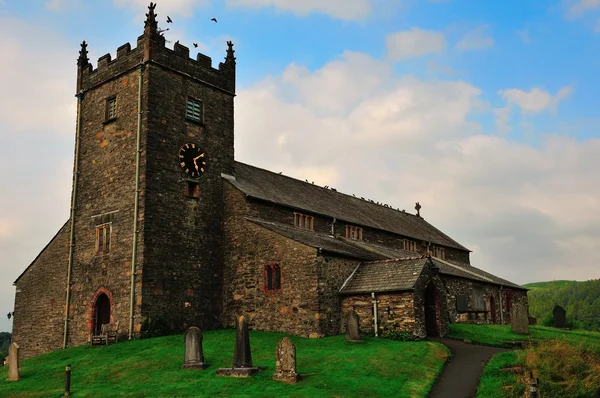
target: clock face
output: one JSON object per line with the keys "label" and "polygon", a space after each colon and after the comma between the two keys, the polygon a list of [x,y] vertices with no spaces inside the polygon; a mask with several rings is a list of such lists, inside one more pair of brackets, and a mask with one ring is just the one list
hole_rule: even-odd
{"label": "clock face", "polygon": [[185,173],[192,177],[199,177],[203,175],[206,169],[206,164],[207,160],[206,155],[196,144],[189,143],[182,146],[179,152],[179,156],[178,160],[181,168]]}

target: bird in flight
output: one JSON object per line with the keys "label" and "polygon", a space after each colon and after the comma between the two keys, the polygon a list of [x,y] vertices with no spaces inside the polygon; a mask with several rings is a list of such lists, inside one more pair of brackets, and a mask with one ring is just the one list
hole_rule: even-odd
{"label": "bird in flight", "polygon": [[216,18],[212,18],[211,21],[215,21],[213,22],[217,23],[217,19]]}
{"label": "bird in flight", "polygon": [[167,17],[167,23],[172,23],[172,19],[168,16]]}
{"label": "bird in flight", "polygon": [[198,44],[197,43],[193,43],[194,47],[197,48],[198,46]]}

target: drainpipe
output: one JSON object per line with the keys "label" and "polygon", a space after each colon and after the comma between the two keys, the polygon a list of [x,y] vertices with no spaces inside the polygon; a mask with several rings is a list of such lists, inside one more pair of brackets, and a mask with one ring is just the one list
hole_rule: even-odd
{"label": "drainpipe", "polygon": [[504,324],[503,315],[503,307],[502,292],[502,288],[503,286],[501,284],[499,294],[499,298],[500,314],[501,322],[502,326]]}
{"label": "drainpipe", "polygon": [[144,64],[140,64],[139,68],[138,91],[138,101],[137,105],[138,113],[137,127],[136,158],[135,181],[134,211],[133,230],[133,243],[131,263],[130,311],[129,330],[128,339],[132,339],[133,335],[134,321],[135,287],[135,269],[137,257],[138,226],[140,181],[139,182],[140,166],[141,144],[141,124],[142,112],[141,107]]}
{"label": "drainpipe", "polygon": [[374,291],[371,293],[373,306],[374,312],[374,323],[375,337],[378,337],[378,317],[377,302]]}
{"label": "drainpipe", "polygon": [[81,104],[83,100],[83,91],[81,91],[76,95],[77,99],[77,121],[74,163],[73,188],[70,215],[70,237],[68,268],[67,274],[66,293],[65,318],[63,342],[63,349],[67,347],[70,310],[71,278],[74,254],[74,236],[75,216],[77,192],[78,180],[78,173],[79,153],[82,118],[81,113]]}

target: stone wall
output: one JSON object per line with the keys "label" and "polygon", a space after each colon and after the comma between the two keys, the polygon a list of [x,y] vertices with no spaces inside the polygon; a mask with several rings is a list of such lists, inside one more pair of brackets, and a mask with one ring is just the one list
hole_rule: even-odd
{"label": "stone wall", "polygon": [[[234,328],[236,316],[245,315],[249,318],[249,327],[255,330],[278,331],[309,337],[318,337],[322,335],[319,330],[321,316],[318,299],[317,250],[260,227],[243,218],[249,210],[244,195],[230,184],[226,182],[224,188],[224,277],[222,322],[225,327]],[[281,268],[281,289],[277,291],[266,291],[264,280],[264,266],[278,263]]]}
{"label": "stone wall", "polygon": [[[378,317],[378,327],[383,327],[384,330],[392,329],[413,334],[415,333],[415,322],[414,291],[406,291],[405,292],[377,293],[375,296],[377,301]],[[344,315],[353,310],[359,315],[361,333],[372,336],[375,334],[374,323],[374,313],[373,300],[371,294],[359,294],[355,295],[342,297],[342,311]],[[345,333],[345,324],[342,330]]]}
{"label": "stone wall", "polygon": [[341,299],[339,295],[339,291],[344,283],[357,267],[361,260],[344,257],[328,255],[319,255],[317,259],[318,295],[319,295],[320,333],[325,336],[328,336],[340,334],[343,326]]}
{"label": "stone wall", "polygon": [[64,320],[64,312],[66,295],[65,291],[69,248],[69,241],[70,223],[67,222],[20,277],[16,284],[16,289],[12,336],[12,340],[20,346],[19,354],[21,359],[25,359],[57,349],[62,348],[63,342]]}
{"label": "stone wall", "polygon": [[[511,296],[511,302],[518,302],[528,308],[527,294],[525,290],[503,287],[501,292],[499,285],[483,283],[463,278],[455,277],[447,275],[442,275],[442,279],[448,291],[447,301],[451,323],[504,324],[510,323],[510,308],[506,307],[507,301],[506,297]],[[473,294],[475,288],[483,295],[484,301],[484,311],[479,311],[474,306],[474,301]],[[457,296],[461,295],[466,296],[468,305],[468,312],[457,312]],[[493,320],[492,309],[492,296],[495,309],[495,321]]]}

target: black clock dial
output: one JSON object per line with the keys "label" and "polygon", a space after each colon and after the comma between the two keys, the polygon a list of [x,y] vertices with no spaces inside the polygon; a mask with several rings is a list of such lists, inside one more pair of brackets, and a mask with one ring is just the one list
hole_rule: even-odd
{"label": "black clock dial", "polygon": [[203,175],[206,169],[207,159],[206,154],[195,144],[189,143],[182,146],[180,150],[178,159],[181,169],[187,174],[192,177],[199,177]]}

